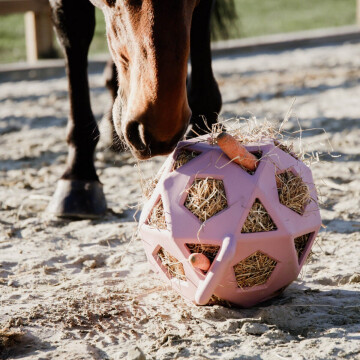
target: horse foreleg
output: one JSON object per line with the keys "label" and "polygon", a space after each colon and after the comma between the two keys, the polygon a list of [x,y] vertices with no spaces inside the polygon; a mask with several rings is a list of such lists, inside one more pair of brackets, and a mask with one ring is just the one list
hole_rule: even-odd
{"label": "horse foreleg", "polygon": [[[191,75],[189,76],[187,88],[188,94],[188,100],[192,113],[191,123],[195,132],[200,135],[208,132],[208,127],[217,122],[218,115],[221,109],[222,102],[221,95],[213,74],[211,62],[210,33],[210,19],[213,0],[202,0],[194,11],[192,21],[190,39]],[[194,136],[194,132],[190,132],[189,136]]]}
{"label": "horse foreleg", "polygon": [[94,162],[94,152],[99,136],[99,131],[91,109],[87,70],[87,58],[89,46],[93,36],[95,25],[95,11],[93,5],[87,0],[50,0],[54,24],[58,38],[65,55],[70,105],[70,111],[67,129],[67,141],[69,149],[66,169],[58,183],[56,191],[48,208],[49,212],[64,217],[73,217],[90,218],[100,216],[106,212],[106,203],[101,184],[96,173]]}

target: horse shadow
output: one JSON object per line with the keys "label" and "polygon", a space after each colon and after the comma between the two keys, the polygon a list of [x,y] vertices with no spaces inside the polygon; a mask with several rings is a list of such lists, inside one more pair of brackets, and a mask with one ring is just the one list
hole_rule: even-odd
{"label": "horse shadow", "polygon": [[[235,331],[240,331],[245,322],[266,324],[271,329],[278,329],[296,338],[301,337],[309,337],[313,338],[327,336],[336,336],[336,332],[327,334],[327,330],[339,328],[346,329],[347,326],[355,326],[360,323],[360,290],[339,289],[323,290],[309,288],[297,283],[293,283],[278,297],[271,299],[251,308],[231,308],[220,306],[216,306],[205,314],[206,319],[218,322],[230,321]],[[347,336],[346,331],[340,336]]]}

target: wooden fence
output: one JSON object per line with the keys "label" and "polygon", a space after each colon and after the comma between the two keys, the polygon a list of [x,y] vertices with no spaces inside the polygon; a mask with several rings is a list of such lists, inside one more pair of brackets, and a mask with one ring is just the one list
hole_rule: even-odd
{"label": "wooden fence", "polygon": [[[27,55],[27,61],[31,63],[35,62],[40,58],[44,58],[48,57],[55,52],[53,45],[53,31],[50,16],[50,9],[48,0],[0,0],[0,15],[5,15],[13,13],[25,12],[25,31]],[[360,27],[360,0],[356,0],[356,22]]]}
{"label": "wooden fence", "polygon": [[27,61],[31,63],[35,62],[40,58],[46,58],[55,53],[53,42],[53,31],[50,16],[50,8],[48,0],[0,0],[0,15],[5,15],[15,13],[25,13],[25,35],[26,39]]}

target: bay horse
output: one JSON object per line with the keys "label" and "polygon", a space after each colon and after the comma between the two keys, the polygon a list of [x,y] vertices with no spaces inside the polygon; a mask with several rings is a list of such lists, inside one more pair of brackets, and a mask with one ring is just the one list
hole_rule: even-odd
{"label": "bay horse", "polygon": [[[190,121],[198,134],[205,133],[204,117],[209,126],[216,121],[222,102],[220,93],[212,71],[210,43],[210,16],[215,0],[49,0],[55,29],[65,57],[69,93],[70,107],[67,130],[68,155],[66,169],[58,183],[57,188],[48,208],[49,212],[63,217],[94,218],[106,212],[106,200],[94,164],[94,152],[99,136],[99,131],[91,109],[87,70],[87,57],[95,26],[95,5],[102,10],[105,18],[107,39],[113,62],[107,69],[107,85],[113,97],[112,120],[116,134],[127,144],[134,156],[141,159],[170,153],[186,132]],[[187,65],[190,56],[192,73],[187,78]]]}

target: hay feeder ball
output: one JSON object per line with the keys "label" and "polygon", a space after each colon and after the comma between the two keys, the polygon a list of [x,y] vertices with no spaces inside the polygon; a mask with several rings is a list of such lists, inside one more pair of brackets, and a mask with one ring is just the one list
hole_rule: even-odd
{"label": "hay feeder ball", "polygon": [[245,145],[246,150],[258,157],[256,171],[249,171],[229,159],[217,144],[212,144],[209,136],[180,142],[174,152],[168,157],[158,175],[156,185],[141,214],[139,229],[147,257],[152,269],[166,282],[183,296],[199,305],[211,303],[215,299],[246,307],[252,306],[279,294],[297,277],[310,251],[321,224],[316,192],[310,169],[278,142],[271,139]]}

